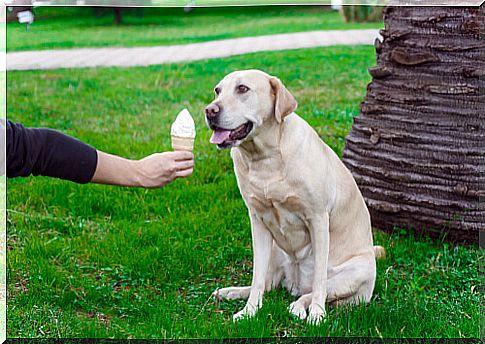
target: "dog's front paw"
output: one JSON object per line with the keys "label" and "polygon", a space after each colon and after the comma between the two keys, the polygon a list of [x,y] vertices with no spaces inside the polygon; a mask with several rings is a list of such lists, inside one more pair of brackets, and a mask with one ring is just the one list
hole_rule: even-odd
{"label": "dog's front paw", "polygon": [[300,302],[296,301],[292,303],[291,303],[289,307],[289,309],[290,313],[299,318],[303,320],[307,317],[307,313],[305,308],[303,304]]}
{"label": "dog's front paw", "polygon": [[250,318],[253,317],[256,313],[257,309],[253,305],[247,304],[242,310],[235,314],[234,313],[233,320],[235,322],[246,318]]}
{"label": "dog's front paw", "polygon": [[319,325],[325,318],[326,314],[325,308],[317,304],[311,304],[309,308],[308,318],[307,319],[308,323],[315,325]]}

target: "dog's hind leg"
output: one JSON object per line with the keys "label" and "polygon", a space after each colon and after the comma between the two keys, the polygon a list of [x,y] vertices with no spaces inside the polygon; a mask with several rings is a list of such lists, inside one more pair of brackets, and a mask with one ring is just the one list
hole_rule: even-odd
{"label": "dog's hind leg", "polygon": [[341,304],[352,303],[357,304],[362,302],[366,303],[370,301],[374,287],[376,271],[375,270],[375,258],[372,254],[354,257],[340,265],[334,268],[329,273],[330,277],[327,282],[327,303]]}
{"label": "dog's hind leg", "polygon": [[[375,258],[370,255],[368,256],[358,256],[351,259],[336,267],[331,268],[328,272],[327,289],[327,295],[326,302],[336,306],[346,304],[357,304],[363,302],[369,302],[371,298],[375,280]],[[303,294],[298,300],[290,304],[289,309],[290,313],[302,319],[307,318],[307,312],[312,300],[312,293]]]}
{"label": "dog's hind leg", "polygon": [[249,286],[246,286],[242,287],[229,287],[218,289],[215,290],[212,295],[217,299],[219,300],[224,299],[228,300],[241,299],[248,299],[250,293],[251,287]]}

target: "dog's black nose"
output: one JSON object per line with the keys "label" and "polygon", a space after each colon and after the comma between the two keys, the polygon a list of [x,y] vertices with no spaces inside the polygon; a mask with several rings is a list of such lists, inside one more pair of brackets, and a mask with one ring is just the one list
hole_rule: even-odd
{"label": "dog's black nose", "polygon": [[212,103],[206,107],[205,111],[207,119],[215,119],[220,112],[221,109],[220,108],[216,103]]}

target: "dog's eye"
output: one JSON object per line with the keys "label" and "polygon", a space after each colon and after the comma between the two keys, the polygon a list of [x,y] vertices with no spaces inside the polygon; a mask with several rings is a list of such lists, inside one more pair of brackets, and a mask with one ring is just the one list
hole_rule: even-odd
{"label": "dog's eye", "polygon": [[245,93],[249,91],[249,88],[247,86],[243,85],[239,85],[238,87],[237,85],[237,92],[240,93]]}
{"label": "dog's eye", "polygon": [[218,87],[217,86],[214,90],[214,92],[217,94],[215,95],[219,95],[221,91],[222,90]]}

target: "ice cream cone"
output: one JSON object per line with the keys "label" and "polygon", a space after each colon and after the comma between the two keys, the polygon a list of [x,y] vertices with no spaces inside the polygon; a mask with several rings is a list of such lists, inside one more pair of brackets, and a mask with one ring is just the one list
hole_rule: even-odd
{"label": "ice cream cone", "polygon": [[176,136],[172,135],[172,146],[173,150],[178,151],[182,150],[187,151],[193,151],[195,138],[185,137]]}
{"label": "ice cream cone", "polygon": [[172,147],[175,151],[185,150],[186,151],[193,151],[194,146],[194,142],[196,134],[194,121],[187,109],[183,109],[178,115],[171,127]]}

